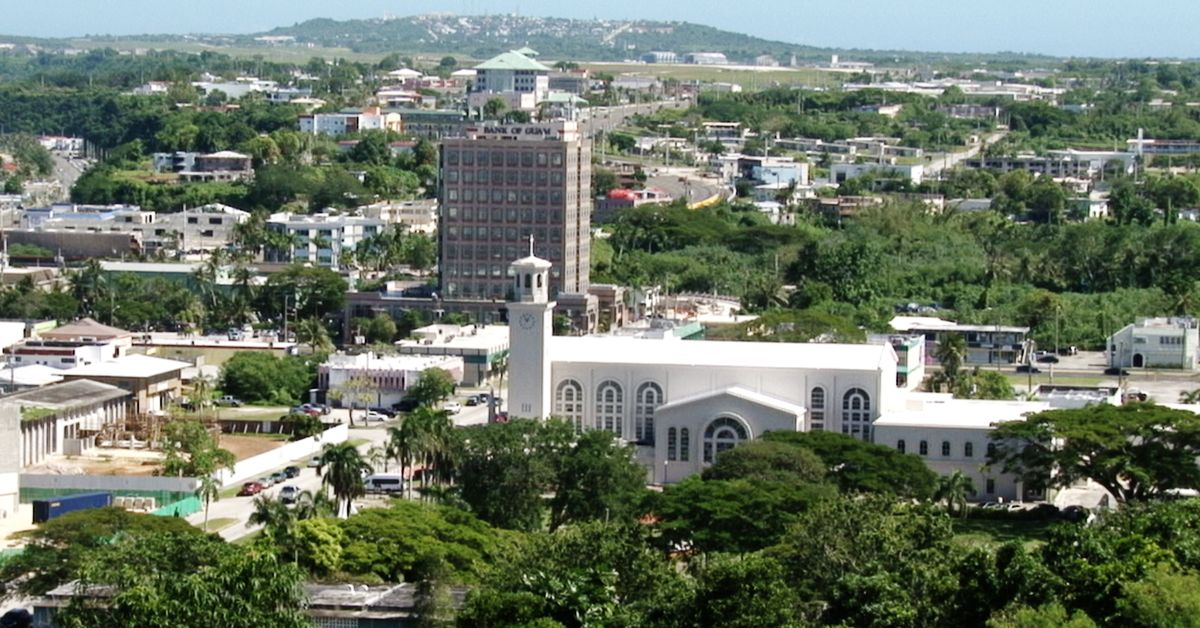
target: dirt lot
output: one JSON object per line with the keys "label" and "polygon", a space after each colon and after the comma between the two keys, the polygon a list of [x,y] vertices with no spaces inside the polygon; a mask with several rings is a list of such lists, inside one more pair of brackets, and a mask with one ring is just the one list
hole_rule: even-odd
{"label": "dirt lot", "polygon": [[263,436],[235,435],[223,434],[220,439],[220,446],[234,453],[235,457],[240,461],[279,447],[287,443],[287,439],[275,439]]}

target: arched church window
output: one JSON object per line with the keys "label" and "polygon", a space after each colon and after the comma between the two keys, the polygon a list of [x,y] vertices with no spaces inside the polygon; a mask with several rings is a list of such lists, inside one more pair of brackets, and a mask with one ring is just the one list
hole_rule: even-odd
{"label": "arched church window", "polygon": [[634,420],[635,438],[638,442],[647,445],[654,445],[655,440],[654,415],[657,407],[662,404],[664,397],[661,387],[653,382],[645,382],[638,387],[635,394]]}
{"label": "arched church window", "polygon": [[571,424],[578,433],[584,430],[583,386],[577,381],[570,378],[559,383],[555,391],[554,408],[554,414]]}
{"label": "arched church window", "polygon": [[871,419],[870,404],[870,397],[865,391],[859,388],[852,388],[843,395],[842,413],[843,417],[842,426],[842,433],[864,440],[870,440],[870,423]]}
{"label": "arched church window", "polygon": [[622,436],[623,410],[623,390],[620,384],[611,380],[606,380],[597,387],[595,402],[595,424],[596,428],[610,431],[618,437]]}
{"label": "arched church window", "polygon": [[809,413],[811,431],[824,431],[826,400],[826,393],[823,387],[818,386],[813,388],[810,394]]}
{"label": "arched church window", "polygon": [[742,421],[727,416],[718,418],[709,423],[704,433],[703,450],[703,462],[712,463],[720,452],[730,449],[749,438],[748,431]]}

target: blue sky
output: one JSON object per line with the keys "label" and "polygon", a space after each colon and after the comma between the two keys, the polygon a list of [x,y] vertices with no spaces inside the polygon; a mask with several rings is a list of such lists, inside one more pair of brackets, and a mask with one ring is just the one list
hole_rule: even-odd
{"label": "blue sky", "polygon": [[1200,3],[1195,0],[1145,0],[1119,3],[1112,0],[1007,0],[1001,3],[972,0],[763,0],[751,3],[722,0],[609,0],[585,3],[550,0],[198,0],[183,2],[132,0],[57,0],[53,2],[7,1],[0,24],[0,33],[53,37],[74,35],[209,32],[236,33],[255,32],[316,17],[341,19],[415,14],[441,11],[461,14],[512,13],[582,18],[637,18],[686,20],[783,41],[832,47],[986,52],[1003,51],[1034,52],[1066,56],[1148,57],[1152,56],[1200,57],[1200,38],[1193,34],[1200,23]]}

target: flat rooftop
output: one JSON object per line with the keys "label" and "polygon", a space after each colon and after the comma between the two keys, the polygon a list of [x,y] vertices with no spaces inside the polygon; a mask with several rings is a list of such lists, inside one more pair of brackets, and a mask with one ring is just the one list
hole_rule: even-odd
{"label": "flat rooftop", "polygon": [[1051,404],[1042,402],[977,400],[950,399],[940,398],[923,399],[911,397],[909,407],[904,410],[885,414],[873,423],[874,427],[916,427],[972,429],[989,429],[998,423],[1023,420],[1029,414],[1053,409]]}
{"label": "flat rooftop", "polygon": [[64,377],[98,377],[105,378],[120,377],[140,379],[153,377],[174,372],[180,372],[192,364],[178,361],[137,354],[131,354],[112,361],[95,363],[74,368],[63,372]]}
{"label": "flat rooftop", "polygon": [[1029,332],[1029,327],[994,325],[961,324],[934,317],[921,317],[897,316],[892,319],[889,324],[895,331],[951,331],[974,332],[1025,333]]}
{"label": "flat rooftop", "polygon": [[17,393],[4,397],[6,401],[16,402],[20,405],[30,405],[58,410],[75,408],[124,397],[130,394],[126,391],[111,385],[84,379],[49,385],[41,388]]}
{"label": "flat rooftop", "polygon": [[894,366],[897,357],[891,345],[700,341],[664,342],[637,338],[587,336],[583,337],[551,337],[549,344],[550,359],[558,363],[655,365],[748,368],[801,368],[827,370],[877,371],[889,363]]}

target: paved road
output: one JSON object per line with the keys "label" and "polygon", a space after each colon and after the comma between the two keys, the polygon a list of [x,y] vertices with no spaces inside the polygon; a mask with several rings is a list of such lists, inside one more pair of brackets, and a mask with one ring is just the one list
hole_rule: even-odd
{"label": "paved road", "polygon": [[58,154],[52,153],[52,158],[54,165],[52,177],[61,183],[63,190],[63,198],[55,200],[67,200],[69,197],[69,193],[75,182],[79,177],[87,166],[83,160],[66,158]]}
{"label": "paved road", "polygon": [[588,119],[582,121],[581,126],[588,135],[593,136],[602,131],[607,132],[617,129],[625,125],[630,118],[637,115],[648,115],[663,109],[681,109],[690,106],[690,101],[677,101],[659,101],[648,103],[640,103],[614,106],[610,107],[595,107],[588,109]]}
{"label": "paved road", "polygon": [[929,178],[936,178],[944,170],[951,169],[961,162],[974,157],[984,148],[1001,140],[1008,132],[1001,130],[984,137],[981,143],[974,145],[962,152],[933,154],[929,156],[929,161],[925,165],[924,177]]}
{"label": "paved road", "polygon": [[[262,527],[246,525],[254,509],[254,496],[224,498],[210,504],[209,519],[233,518],[236,522],[218,532],[220,536],[227,541],[232,541],[257,532]],[[364,454],[373,446],[385,444],[388,436],[387,428],[393,426],[394,422],[382,423],[372,423],[368,426],[362,425],[362,411],[355,412],[355,428],[351,429],[349,435],[350,440],[366,439],[358,448]],[[291,485],[303,490],[322,491],[321,479],[314,468],[307,468],[308,458],[291,462],[301,468],[300,476],[268,489],[262,493],[277,499],[283,486]],[[488,419],[487,406],[465,406],[460,413],[451,416],[456,427],[486,424]],[[204,512],[200,511],[186,518],[192,525],[201,526],[204,520]],[[344,421],[348,419],[347,410],[335,409],[331,416],[336,419]]]}

